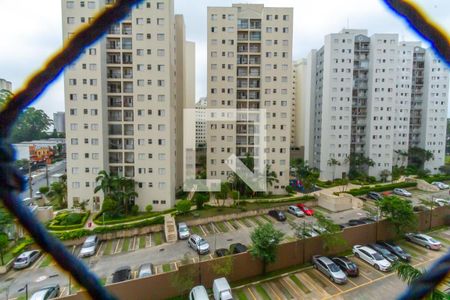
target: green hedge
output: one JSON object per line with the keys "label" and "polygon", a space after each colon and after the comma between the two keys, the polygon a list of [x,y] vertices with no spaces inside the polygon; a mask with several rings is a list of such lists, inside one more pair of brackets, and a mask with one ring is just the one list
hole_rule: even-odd
{"label": "green hedge", "polygon": [[413,187],[417,186],[417,182],[402,182],[400,183],[388,184],[384,185],[366,186],[362,187],[358,189],[353,189],[346,192],[340,192],[337,194],[342,193],[347,193],[356,196],[364,195],[371,191],[378,192],[382,192],[392,190],[396,188],[402,188]]}
{"label": "green hedge", "polygon": [[26,239],[18,244],[18,245],[13,248],[12,248],[11,252],[13,256],[16,256],[25,250],[28,246],[32,244],[34,242],[30,239]]}
{"label": "green hedge", "polygon": [[450,179],[450,175],[442,174],[437,174],[435,175],[429,176],[423,179],[429,183],[436,181],[449,181]]}
{"label": "green hedge", "polygon": [[71,225],[59,225],[62,219],[69,217],[70,215],[74,215],[74,213],[64,213],[56,216],[55,219],[51,220],[47,226],[48,229],[54,231],[61,231],[78,229],[83,228],[90,214],[90,210],[89,212],[84,213],[81,219],[80,223]]}
{"label": "green hedge", "polygon": [[135,216],[131,216],[131,217],[114,220],[106,220],[103,224],[102,220],[102,216],[103,212],[97,214],[94,219],[94,223],[97,225],[114,225],[118,224],[131,222],[141,220],[152,218],[165,214],[173,212],[177,210],[175,208],[160,212],[155,212],[147,213],[143,215]]}
{"label": "green hedge", "polygon": [[270,203],[286,203],[304,201],[315,200],[315,197],[312,195],[305,195],[303,196],[290,199],[270,199],[272,200],[266,199],[261,199],[254,201],[246,201],[249,203],[263,204]]}
{"label": "green hedge", "polygon": [[123,230],[137,228],[159,224],[164,224],[164,216],[158,216],[158,217],[140,222],[129,224],[124,224],[112,226],[103,226],[97,227],[92,230],[84,229],[80,229],[62,232],[53,232],[51,233],[61,240],[68,240],[77,239],[86,236],[94,234],[99,234],[112,232],[120,230]]}

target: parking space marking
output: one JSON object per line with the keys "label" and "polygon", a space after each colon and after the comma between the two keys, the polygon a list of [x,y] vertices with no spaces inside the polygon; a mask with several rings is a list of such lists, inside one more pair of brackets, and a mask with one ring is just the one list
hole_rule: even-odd
{"label": "parking space marking", "polygon": [[207,235],[206,231],[203,227],[202,225],[198,225],[198,226],[205,236]]}
{"label": "parking space marking", "polygon": [[299,291],[299,289],[295,288],[288,277],[284,277],[279,280],[279,281],[282,285],[283,283],[284,282],[287,286],[288,290],[297,296],[301,298],[303,296]]}
{"label": "parking space marking", "polygon": [[262,284],[263,288],[266,288],[269,292],[269,294],[271,294],[279,300],[282,300],[273,289],[270,285],[270,283],[269,282]]}
{"label": "parking space marking", "polygon": [[98,257],[103,255],[104,247],[105,249],[106,242],[102,241],[101,240],[97,251],[95,255],[95,257]]}
{"label": "parking space marking", "polygon": [[312,272],[316,273],[314,274],[319,274],[319,276],[323,278],[328,283],[335,287],[340,293],[341,291],[342,293],[343,289],[340,289],[342,288],[333,282],[333,281],[326,277],[323,273],[316,269],[315,268]]}
{"label": "parking space marking", "polygon": [[121,252],[123,244],[123,239],[121,238],[117,240],[116,247],[115,246],[113,254],[116,254]]}
{"label": "parking space marking", "polygon": [[359,263],[358,266],[361,274],[362,273],[367,278],[371,280],[373,280],[385,275],[385,274],[377,270],[371,265],[365,261],[361,259],[358,258],[358,261],[363,263]]}
{"label": "parking space marking", "polygon": [[215,223],[211,223],[211,227],[215,234],[220,233],[222,232],[216,227]]}
{"label": "parking space marking", "polygon": [[230,231],[233,231],[238,230],[236,229],[232,226],[230,222],[226,221],[222,222],[228,227]]}
{"label": "parking space marking", "polygon": [[[149,234],[147,237],[148,240],[146,242],[146,248],[149,247],[153,246],[152,245],[152,234]],[[147,245],[148,243],[148,247]]]}
{"label": "parking space marking", "polygon": [[258,300],[257,299],[251,290],[251,289],[249,286],[247,289],[254,300]]}
{"label": "parking space marking", "polygon": [[330,293],[320,286],[316,284],[316,282],[304,272],[302,272],[296,274],[298,278],[302,280],[302,282],[309,290],[318,294],[323,297],[331,295]]}

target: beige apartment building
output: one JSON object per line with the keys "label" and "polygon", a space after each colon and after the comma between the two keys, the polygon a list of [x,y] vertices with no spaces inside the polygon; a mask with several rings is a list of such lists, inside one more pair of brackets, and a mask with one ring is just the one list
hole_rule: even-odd
{"label": "beige apartment building", "polygon": [[12,84],[11,82],[4,79],[1,79],[0,77],[0,90],[12,91]]}
{"label": "beige apartment building", "polygon": [[[176,167],[181,164],[177,161],[180,145],[176,144],[177,124],[177,111],[183,108],[186,93],[183,88],[178,88],[177,81],[183,82],[183,77],[186,72],[184,63],[176,60],[177,56],[184,57],[184,48],[178,45],[184,45],[184,23],[181,16],[174,17],[174,0],[160,0],[156,1],[145,1],[134,9],[126,19],[119,23],[111,26],[107,35],[90,47],[78,61],[65,70],[64,75],[65,91],[67,152],[67,169],[68,203],[71,208],[76,201],[90,200],[90,209],[99,210],[103,197],[102,193],[94,194],[95,180],[99,171],[105,170],[113,174],[133,178],[137,183],[136,190],[139,195],[134,201],[142,210],[151,203],[156,211],[171,208],[175,202],[176,183],[180,184],[181,180],[177,178]],[[62,0],[63,39],[67,40],[79,26],[89,22],[94,14],[104,6],[112,4],[114,0],[94,0],[90,1]]]}
{"label": "beige apartment building", "polygon": [[[289,172],[292,88],[292,52],[293,8],[268,7],[258,4],[233,4],[232,7],[208,7],[208,45],[207,74],[208,78],[207,109],[237,109],[244,114],[265,109],[267,122],[265,136],[258,137],[258,122],[245,117],[232,121],[217,121],[207,115],[207,178],[226,180],[232,171],[227,163],[234,164],[230,157],[233,154],[242,159],[248,154],[255,158],[255,166],[260,164],[259,158],[262,153],[258,153],[260,142],[265,142],[264,152],[266,156],[264,163],[277,173],[279,182],[268,188],[273,194],[283,194],[289,181]],[[254,170],[260,172],[265,170]]]}

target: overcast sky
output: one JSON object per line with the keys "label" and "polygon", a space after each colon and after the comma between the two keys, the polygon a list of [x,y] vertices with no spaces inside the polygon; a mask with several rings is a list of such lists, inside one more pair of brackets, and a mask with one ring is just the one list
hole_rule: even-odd
{"label": "overcast sky", "polygon": [[[387,9],[381,0],[261,0],[234,1],[225,0],[175,0],[175,13],[185,15],[187,39],[196,42],[196,99],[206,95],[206,51],[207,23],[206,12],[207,6],[229,6],[233,3],[262,3],[268,6],[285,6],[294,8],[294,44],[293,55],[294,59],[302,58],[312,49],[321,47],[325,35],[334,32],[338,32],[348,24],[350,28],[369,29],[369,36],[373,33],[398,33],[401,40],[420,40],[419,36],[412,31],[405,22]],[[0,0],[0,28],[2,28],[2,41],[0,47],[0,77],[12,81],[14,90],[24,83],[28,75],[40,68],[49,56],[62,45],[61,12],[61,0]],[[51,117],[55,111],[64,111],[63,86],[62,78],[59,78],[34,105],[45,110]],[[417,1],[445,30],[450,31],[450,0],[419,0]]]}

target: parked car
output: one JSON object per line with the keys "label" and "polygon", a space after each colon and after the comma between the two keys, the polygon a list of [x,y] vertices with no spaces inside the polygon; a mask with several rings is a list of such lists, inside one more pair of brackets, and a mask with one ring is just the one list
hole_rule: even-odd
{"label": "parked car", "polygon": [[417,212],[424,211],[428,211],[429,209],[429,208],[423,205],[417,205],[413,207],[413,211]]}
{"label": "parked car", "polygon": [[377,222],[376,221],[376,219],[375,218],[367,217],[364,217],[357,219],[365,224],[369,224]]}
{"label": "parked car", "polygon": [[210,248],[208,242],[201,237],[195,234],[194,234],[190,236],[188,240],[188,244],[189,246],[200,254],[205,254],[209,252]]}
{"label": "parked car", "polygon": [[92,236],[87,237],[83,244],[79,254],[79,257],[87,257],[95,255],[98,245],[99,241],[97,237],[97,236],[94,235]]}
{"label": "parked car", "polygon": [[334,257],[332,258],[333,262],[337,264],[340,268],[346,275],[351,277],[355,277],[359,275],[359,270],[356,264],[344,256],[339,256],[341,257]]}
{"label": "parked car", "polygon": [[373,200],[378,201],[383,199],[383,197],[380,193],[372,191],[367,194],[367,196],[368,198]]}
{"label": "parked car", "polygon": [[154,268],[152,263],[145,263],[147,264],[142,264],[139,268],[137,275],[137,278],[142,278],[154,275]]}
{"label": "parked car", "polygon": [[190,232],[188,226],[187,227],[186,223],[179,223],[178,226],[178,233],[179,237],[181,240],[189,238],[190,234]]}
{"label": "parked car", "polygon": [[233,254],[243,253],[247,251],[248,250],[246,246],[240,243],[233,243],[235,244],[231,244],[229,248],[230,250],[229,252]]}
{"label": "parked car", "polygon": [[16,269],[22,269],[30,266],[40,257],[41,253],[41,251],[37,250],[31,250],[33,251],[28,251],[24,252],[18,256],[15,260],[13,264],[13,268]]}
{"label": "parked car", "polygon": [[383,271],[388,271],[391,267],[391,263],[384,258],[383,256],[373,249],[366,246],[359,245],[355,245],[354,247],[353,245],[352,251],[355,255],[356,257],[361,259],[365,261],[371,265],[374,266],[375,269]]}
{"label": "parked car", "polygon": [[311,228],[305,228],[305,230],[302,230],[299,232],[298,233],[299,238],[307,238],[319,236],[319,233],[314,230]]}
{"label": "parked car", "polygon": [[313,224],[312,227],[313,230],[319,234],[319,235],[327,232],[327,229],[323,227],[318,224]]}
{"label": "parked car", "polygon": [[434,198],[434,203],[438,206],[443,207],[441,206],[446,206],[450,205],[450,200],[443,199],[439,198],[435,199]]}
{"label": "parked car", "polygon": [[296,206],[292,205],[288,207],[288,212],[298,217],[304,217],[305,215],[305,213]]}
{"label": "parked car", "polygon": [[128,280],[129,280],[132,278],[132,274],[131,269],[129,266],[125,266],[118,268],[112,275],[112,283],[116,283],[121,282]]}
{"label": "parked car", "polygon": [[209,300],[209,298],[206,290],[204,286],[201,285],[193,287],[189,294],[189,300]]}
{"label": "parked car", "polygon": [[375,244],[370,244],[367,246],[373,249],[379,253],[386,259],[391,263],[392,263],[396,262],[399,258],[384,247],[378,244],[377,244],[373,243]]}
{"label": "parked car", "polygon": [[30,299],[31,300],[42,300],[53,299],[58,297],[60,292],[60,287],[57,283],[56,285],[53,285],[42,288],[35,292],[33,294]]}
{"label": "parked car", "polygon": [[405,236],[406,240],[420,245],[428,249],[438,250],[443,246],[440,242],[433,238],[427,235],[418,233],[406,233]]}
{"label": "parked car", "polygon": [[378,244],[384,247],[390,251],[392,253],[399,257],[401,260],[409,262],[411,259],[411,255],[409,254],[405,251],[402,248],[391,241],[377,241],[377,245]]}
{"label": "parked car", "polygon": [[348,221],[348,225],[351,226],[355,226],[362,225],[366,224],[366,223],[360,220],[356,219],[352,219]]}
{"label": "parked car", "polygon": [[36,191],[35,194],[35,198],[38,199],[42,199],[43,196],[41,192],[40,191]]}
{"label": "parked car", "polygon": [[313,216],[314,212],[313,210],[305,206],[303,203],[299,203],[298,205],[297,203],[297,207],[304,212],[305,215],[309,216]]}
{"label": "parked car", "polygon": [[217,257],[221,257],[226,256],[230,254],[229,250],[224,248],[218,248],[220,249],[216,249],[215,252],[215,253]]}
{"label": "parked car", "polygon": [[437,187],[442,190],[447,189],[450,187],[449,185],[442,182],[432,182],[431,184]]}
{"label": "parked car", "polygon": [[404,189],[399,188],[395,188],[393,191],[393,193],[401,196],[407,197],[411,197],[413,195],[410,192]]}
{"label": "parked car", "polygon": [[335,264],[332,260],[327,257],[318,255],[314,255],[312,258],[313,267],[317,269],[321,272],[332,281],[339,284],[345,284],[347,281],[347,277],[345,273],[339,268],[337,264]]}
{"label": "parked car", "polygon": [[278,210],[270,210],[268,214],[272,217],[279,221],[284,221],[286,220],[286,216],[285,215],[282,211]]}
{"label": "parked car", "polygon": [[222,277],[222,278],[215,279],[213,282],[213,290],[214,300],[233,300],[233,296],[232,293],[231,288],[226,278]]}

